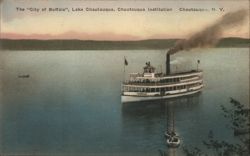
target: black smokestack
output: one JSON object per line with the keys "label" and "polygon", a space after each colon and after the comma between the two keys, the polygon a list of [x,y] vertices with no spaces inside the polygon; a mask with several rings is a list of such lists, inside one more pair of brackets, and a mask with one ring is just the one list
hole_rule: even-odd
{"label": "black smokestack", "polygon": [[201,31],[192,35],[187,39],[183,40],[180,40],[176,42],[175,46],[168,51],[169,54],[173,54],[179,51],[184,50],[189,50],[193,48],[197,48],[210,47],[216,45],[223,35],[223,32],[227,30],[228,29],[232,28],[241,24],[244,22],[247,16],[248,11],[246,10],[239,10],[234,12],[230,12],[226,14],[220,19],[211,25],[207,27]]}
{"label": "black smokestack", "polygon": [[169,75],[170,75],[170,54],[168,52],[166,55],[166,74]]}

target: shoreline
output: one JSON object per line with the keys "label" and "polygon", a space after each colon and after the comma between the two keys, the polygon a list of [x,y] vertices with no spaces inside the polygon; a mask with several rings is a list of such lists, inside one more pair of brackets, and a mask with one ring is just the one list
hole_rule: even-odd
{"label": "shoreline", "polygon": [[[173,47],[178,39],[152,39],[148,40],[130,41],[105,41],[83,40],[34,40],[30,39],[20,40],[4,39],[0,39],[0,49],[3,50],[164,50]],[[242,47],[247,48],[249,47],[250,39],[238,38],[223,38],[214,48],[238,48]]]}

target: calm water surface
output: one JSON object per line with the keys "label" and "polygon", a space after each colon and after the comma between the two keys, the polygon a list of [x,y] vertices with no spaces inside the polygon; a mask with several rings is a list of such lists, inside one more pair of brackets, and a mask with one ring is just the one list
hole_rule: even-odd
{"label": "calm water surface", "polygon": [[[219,105],[229,106],[229,98],[232,97],[245,104],[249,104],[249,52],[247,48],[235,48],[229,49],[221,48],[217,49],[197,50],[179,53],[171,57],[172,72],[184,70],[197,69],[196,60],[201,60],[199,67],[204,70],[204,81],[205,87],[202,93],[191,96],[163,101],[156,101],[124,104],[120,103],[121,83],[124,76],[123,70],[124,56],[126,56],[129,64],[126,68],[126,74],[130,72],[141,72],[146,61],[150,61],[160,71],[165,71],[165,52],[152,50],[110,51],[7,51],[1,52],[1,86],[0,145],[1,153],[39,153],[48,154],[75,153],[82,154],[91,153],[108,154],[150,153],[150,155],[159,155],[158,150],[167,151],[164,137],[167,121],[166,106],[170,103],[175,106],[175,117],[176,129],[182,140],[181,147],[174,151],[181,156],[183,146],[200,146],[207,137],[209,130],[213,130],[217,138],[233,142],[237,140],[232,136],[231,130],[226,127],[227,121],[223,116]],[[31,78],[17,78],[21,74],[29,74]]]}

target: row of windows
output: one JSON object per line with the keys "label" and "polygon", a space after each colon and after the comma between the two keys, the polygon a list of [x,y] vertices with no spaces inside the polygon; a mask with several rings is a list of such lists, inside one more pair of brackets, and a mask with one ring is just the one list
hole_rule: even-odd
{"label": "row of windows", "polygon": [[[192,77],[181,78],[177,78],[167,79],[163,79],[157,82],[163,83],[167,83],[180,82],[180,80],[183,80],[188,79],[193,77],[197,77],[195,76],[190,76]],[[141,81],[139,80],[135,80],[132,82],[137,83],[153,83],[151,84],[156,83],[149,80],[150,79],[146,79]]]}
{"label": "row of windows", "polygon": [[170,91],[184,89],[190,88],[201,85],[201,83],[197,83],[195,84],[186,85],[178,86],[169,87],[159,88],[146,88],[130,87],[124,86],[123,89],[124,91],[137,92],[161,92]]}

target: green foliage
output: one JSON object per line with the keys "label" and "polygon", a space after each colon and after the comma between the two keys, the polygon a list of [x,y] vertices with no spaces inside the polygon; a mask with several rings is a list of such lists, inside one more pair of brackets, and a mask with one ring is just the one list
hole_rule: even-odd
{"label": "green foliage", "polygon": [[248,131],[250,126],[249,113],[250,115],[249,110],[250,109],[246,109],[241,103],[237,101],[232,98],[231,97],[230,103],[232,104],[232,108],[229,109],[222,105],[221,108],[224,113],[224,118],[225,116],[228,120],[229,118],[230,123],[229,127],[233,129],[236,135],[239,130],[248,129]]}
{"label": "green foliage", "polygon": [[[239,138],[239,143],[229,143],[225,141],[221,141],[217,140],[214,136],[213,131],[209,131],[208,138],[206,141],[203,141],[203,145],[212,153],[216,156],[248,156],[250,151],[249,146],[250,146],[249,142],[250,142],[249,136],[250,136],[249,132],[250,128],[250,119],[249,114],[250,116],[250,110],[249,108],[245,108],[245,105],[244,105],[232,98],[230,100],[231,106],[232,107],[228,108],[222,105],[221,108],[223,112],[224,117],[228,119],[230,122],[229,126],[234,132],[235,137]],[[189,156],[205,156],[208,154],[206,154],[198,148],[186,148],[186,146],[183,150],[186,155]]]}

